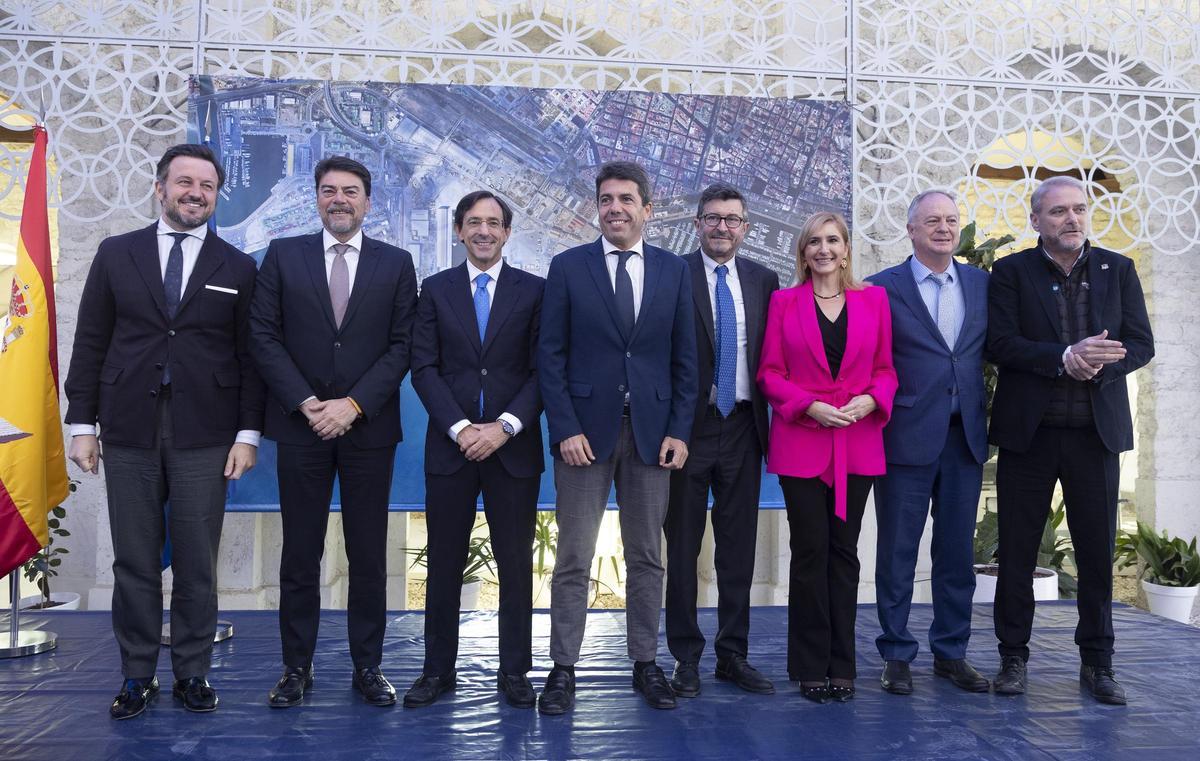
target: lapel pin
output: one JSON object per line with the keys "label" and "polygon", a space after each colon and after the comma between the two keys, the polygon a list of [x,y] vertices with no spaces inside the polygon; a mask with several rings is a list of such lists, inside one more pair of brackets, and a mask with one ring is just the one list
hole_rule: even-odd
{"label": "lapel pin", "polygon": [[1107,263],[1102,263],[1100,266],[1101,271],[1102,270],[1106,270],[1110,267]]}
{"label": "lapel pin", "polygon": [[1053,286],[1052,284],[1052,291],[1056,292],[1059,291],[1059,286],[1058,284],[1054,284]]}

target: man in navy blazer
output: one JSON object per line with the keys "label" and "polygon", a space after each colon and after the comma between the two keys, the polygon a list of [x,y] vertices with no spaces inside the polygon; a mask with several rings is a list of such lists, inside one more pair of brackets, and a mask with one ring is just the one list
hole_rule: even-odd
{"label": "man in navy blazer", "polygon": [[885,664],[880,683],[889,693],[907,695],[913,690],[909,665],[919,650],[908,626],[918,548],[932,501],[932,587],[934,618],[928,635],[934,658],[934,673],[971,692],[987,692],[990,683],[966,661],[974,589],[973,538],[987,450],[983,351],[986,334],[988,274],[952,259],[960,239],[959,214],[955,200],[948,191],[932,190],[918,194],[909,205],[907,230],[915,253],[903,263],[872,276],[869,281],[887,289],[892,314],[893,356],[899,383],[890,423],[883,429],[888,472],[876,479],[877,549],[877,610],[882,632],[875,641]]}
{"label": "man in navy blazer", "polygon": [[[263,417],[263,389],[250,355],[248,319],[255,278],[255,261],[219,238],[207,224],[215,210],[224,171],[209,147],[185,144],[168,149],[157,165],[155,193],[162,206],[162,217],[149,227],[103,240],[92,263],[80,303],[72,357],[65,385],[71,440],[68,456],[85,472],[97,473],[101,462],[96,423],[104,446],[104,465],[114,557],[113,621],[125,682],[109,710],[114,719],[128,719],[141,713],[159,688],[156,676],[162,622],[161,553],[168,526],[173,545],[172,664],[176,679],[172,692],[190,712],[215,710],[219,699],[207,680],[217,619],[217,558],[228,479],[236,479],[255,464]],[[167,518],[163,508],[168,496],[172,505]]]}
{"label": "man in navy blazer", "polygon": [[634,665],[633,685],[655,708],[675,708],[675,696],[662,671],[655,663],[664,575],[660,549],[668,499],[670,471],[680,469],[686,460],[697,396],[696,342],[689,268],[681,258],[642,241],[642,230],[652,211],[649,180],[643,168],[627,161],[603,164],[596,180],[601,239],[563,252],[552,258],[545,289],[538,356],[539,376],[553,452],[557,498],[558,540],[551,591],[551,653],[554,663],[538,706],[544,714],[561,714],[573,707],[575,686],[574,670],[585,630],[588,582],[597,536],[611,488],[615,480],[626,566],[627,646]]}
{"label": "man in navy blazer", "polygon": [[282,708],[299,704],[312,682],[312,664],[320,613],[320,566],[335,475],[340,485],[342,523],[349,563],[348,624],[354,688],[372,705],[394,705],[395,692],[380,670],[386,613],[386,545],[389,498],[395,448],[401,437],[399,386],[409,367],[412,323],[415,315],[416,277],[410,253],[362,235],[362,222],[370,207],[371,173],[360,163],[344,156],[319,161],[314,172],[317,206],[324,228],[320,233],[272,240],[260,269],[250,318],[255,356],[269,393],[264,434],[278,443],[277,465],[283,529],[279,604],[284,673],[269,695],[269,705]]}
{"label": "man in navy blazer", "polygon": [[498,688],[511,706],[532,709],[536,696],[526,674],[531,669],[532,551],[540,478],[544,465],[540,417],[542,408],[536,368],[536,350],[544,279],[506,264],[501,253],[511,231],[513,213],[504,200],[488,191],[475,191],[462,198],[454,211],[454,229],[468,250],[465,263],[425,278],[422,286],[414,332],[412,358],[413,384],[429,414],[425,443],[426,511],[428,538],[424,663],[422,673],[403,698],[405,707],[429,706],[444,692],[455,688],[461,587],[478,497],[481,492],[500,584]]}
{"label": "man in navy blazer", "polygon": [[1034,605],[1031,580],[1056,481],[1061,484],[1079,578],[1077,642],[1081,658],[1080,683],[1100,703],[1124,705],[1127,699],[1113,672],[1114,633],[1111,619],[1113,555],[1117,530],[1120,469],[1119,454],[1134,447],[1126,376],[1149,362],[1154,354],[1153,338],[1142,289],[1131,259],[1092,245],[1087,239],[1089,227],[1087,191],[1079,180],[1061,175],[1044,181],[1031,195],[1030,225],[1039,233],[1038,245],[996,261],[989,289],[988,356],[999,367],[989,439],[998,446],[999,575],[993,614],[1002,667],[994,682],[996,693],[1013,695],[1025,692]]}

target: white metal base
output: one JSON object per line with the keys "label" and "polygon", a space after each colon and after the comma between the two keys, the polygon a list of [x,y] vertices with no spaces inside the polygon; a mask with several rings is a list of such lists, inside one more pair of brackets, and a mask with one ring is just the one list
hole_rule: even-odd
{"label": "white metal base", "polygon": [[21,630],[17,634],[16,644],[12,644],[12,637],[0,635],[0,641],[6,644],[0,648],[0,658],[14,658],[32,655],[55,649],[57,643],[56,634],[52,632]]}

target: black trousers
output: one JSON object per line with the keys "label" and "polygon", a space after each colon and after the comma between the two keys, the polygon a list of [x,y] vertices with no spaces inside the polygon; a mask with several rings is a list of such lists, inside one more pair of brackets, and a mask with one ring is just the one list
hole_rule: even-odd
{"label": "black trousers", "polygon": [[320,617],[320,571],[335,475],[340,487],[342,524],[349,569],[347,612],[350,653],[355,669],[380,665],[386,617],[386,559],[388,508],[395,446],[360,449],[343,437],[306,446],[279,443],[277,465],[283,533],[283,544],[280,569],[280,627],[284,665],[291,667],[306,667],[312,663]]}
{"label": "black trousers", "polygon": [[715,542],[714,561],[718,591],[718,630],[714,645],[717,657],[746,656],[750,617],[750,594],[753,579],[761,479],[762,455],[752,412],[748,407],[725,418],[711,412],[704,417],[689,447],[689,457],[683,469],[671,473],[669,505],[666,519],[667,567],[665,624],[668,647],[678,662],[698,662],[703,652],[706,641],[697,623],[697,562],[708,518],[708,498],[710,486],[714,497],[711,515]]}
{"label": "black trousers", "polygon": [[1034,613],[1032,578],[1042,534],[1049,513],[1055,482],[1062,484],[1068,526],[1074,549],[1079,578],[1077,607],[1079,618],[1075,638],[1084,665],[1111,667],[1114,639],[1111,614],[1113,566],[1116,533],[1119,478],[1119,455],[1106,449],[1094,428],[1078,429],[1040,427],[1035,433],[1029,450],[1022,453],[1000,449],[997,466],[999,541],[999,572],[994,610],[995,629],[1001,656],[1015,655],[1027,660]]}
{"label": "black trousers", "polygon": [[454,475],[426,475],[426,518],[428,537],[424,674],[432,676],[446,675],[455,667],[458,645],[461,588],[471,531],[477,514],[476,504],[481,491],[500,588],[499,613],[499,669],[510,675],[526,674],[532,667],[532,555],[540,477],[511,477],[495,455],[481,462],[468,462]]}
{"label": "black trousers", "polygon": [[856,677],[855,645],[854,641],[860,564],[857,554],[857,545],[867,497],[874,481],[873,477],[849,475],[847,487],[847,520],[843,521],[835,515],[834,490],[818,478],[780,477],[789,522],[791,559],[790,563],[788,613],[788,670],[790,679],[796,681],[820,681],[826,678],[851,679]]}

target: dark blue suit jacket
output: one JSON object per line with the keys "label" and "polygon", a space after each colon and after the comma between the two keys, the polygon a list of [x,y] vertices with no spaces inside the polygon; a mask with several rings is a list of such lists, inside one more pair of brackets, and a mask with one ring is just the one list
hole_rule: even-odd
{"label": "dark blue suit jacket", "polygon": [[[1061,341],[1059,313],[1052,290],[1053,280],[1039,245],[995,261],[989,292],[988,358],[999,367],[990,437],[997,446],[1019,452],[1026,452],[1049,404],[1055,379],[1062,373],[1062,355],[1068,344]],[[1153,336],[1141,285],[1131,259],[1097,247],[1090,247],[1086,276],[1090,287],[1088,335],[1096,335],[1107,329],[1109,339],[1122,341],[1127,353],[1121,361],[1105,366],[1089,384],[1095,427],[1106,448],[1117,453],[1133,448],[1133,431],[1125,376],[1148,363],[1154,354]]]}
{"label": "dark blue suit jacket", "polygon": [[[504,264],[498,277],[484,340],[480,341],[466,262],[426,278],[422,285],[413,337],[412,362],[413,385],[430,416],[425,445],[425,473],[440,475],[454,474],[468,462],[455,442],[448,437],[449,427],[461,420],[492,422],[505,411],[519,419],[524,426],[521,432],[494,453],[509,474],[516,477],[535,477],[544,470],[543,447],[540,419],[542,405],[536,366],[536,351],[544,282],[543,278]],[[482,389],[484,396],[483,416],[479,416],[478,401]]]}
{"label": "dark blue suit jacket", "polygon": [[983,381],[983,354],[987,333],[987,301],[988,273],[957,261],[955,266],[961,280],[965,312],[963,323],[954,348],[947,345],[923,301],[912,274],[910,258],[901,263],[871,276],[868,281],[887,289],[892,316],[893,360],[899,383],[890,421],[883,431],[887,462],[902,465],[929,465],[941,454],[951,413],[951,391],[957,383],[961,415],[968,445],[977,462],[982,463],[987,459],[986,393]]}
{"label": "dark blue suit jacket", "polygon": [[554,457],[560,456],[556,445],[566,438],[584,433],[598,462],[612,457],[620,431],[626,380],[629,387],[632,426],[638,454],[646,464],[656,464],[663,437],[670,436],[685,441],[690,438],[697,397],[697,355],[690,272],[684,260],[662,249],[644,243],[645,269],[641,307],[631,335],[624,335],[618,319],[614,290],[606,267],[601,239],[561,252],[551,260],[543,302],[538,359],[539,376]]}
{"label": "dark blue suit jacket", "polygon": [[281,443],[307,445],[320,441],[297,407],[311,395],[323,400],[350,396],[361,406],[363,416],[346,435],[358,448],[390,446],[401,440],[399,386],[409,367],[412,324],[415,316],[416,282],[414,267],[409,252],[364,236],[351,294],[341,328],[336,327],[328,286],[321,233],[272,240],[260,269],[251,310],[251,334],[256,362],[269,391],[264,435]]}

